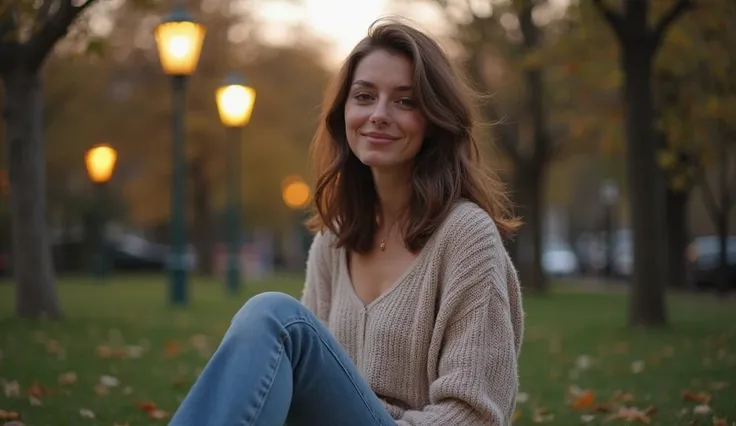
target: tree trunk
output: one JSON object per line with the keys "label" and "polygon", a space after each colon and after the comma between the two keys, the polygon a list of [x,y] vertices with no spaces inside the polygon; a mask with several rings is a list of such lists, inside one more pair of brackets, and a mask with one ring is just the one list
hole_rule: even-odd
{"label": "tree trunk", "polygon": [[20,67],[4,76],[6,95],[5,107],[7,159],[10,179],[13,265],[16,287],[16,310],[19,317],[36,318],[43,316],[57,318],[63,315],[55,284],[55,276],[51,253],[46,215],[46,182],[44,141],[42,131],[43,101],[39,74]]}
{"label": "tree trunk", "polygon": [[205,173],[205,160],[201,157],[194,159],[191,168],[191,177],[193,186],[192,197],[194,213],[194,225],[195,245],[197,253],[199,273],[206,276],[213,276],[213,257],[214,247],[212,219],[212,213],[210,203],[210,186]]}
{"label": "tree trunk", "polygon": [[662,182],[655,156],[656,142],[654,124],[654,114],[652,88],[652,71],[654,47],[649,43],[633,38],[623,47],[623,65],[625,78],[624,94],[627,107],[626,128],[627,150],[627,177],[631,199],[631,217],[634,242],[634,264],[629,316],[630,324],[634,326],[666,325],[665,301],[661,269],[663,258],[661,254],[660,244],[663,225],[660,220],[661,216]]}
{"label": "tree trunk", "polygon": [[[542,260],[543,250],[542,244],[543,238],[543,217],[544,213],[542,196],[543,188],[541,174],[535,173],[517,176],[515,188],[518,194],[519,207],[524,223],[519,234],[519,240],[516,244],[517,254],[517,262],[519,262],[519,270],[521,282],[524,289],[534,293],[545,293],[548,289],[547,278],[543,270]],[[525,171],[530,170],[525,167]]]}
{"label": "tree trunk", "polygon": [[666,239],[667,263],[664,269],[666,282],[671,288],[684,289],[687,285],[686,253],[689,238],[688,236],[687,205],[690,193],[689,190],[681,191],[675,191],[668,188],[666,191],[666,218],[667,234]]}

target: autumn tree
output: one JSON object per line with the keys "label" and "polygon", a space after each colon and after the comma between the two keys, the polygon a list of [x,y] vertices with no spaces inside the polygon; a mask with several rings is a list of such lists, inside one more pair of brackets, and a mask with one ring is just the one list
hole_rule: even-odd
{"label": "autumn tree", "polygon": [[655,114],[652,84],[654,59],[671,24],[695,4],[693,0],[676,0],[659,18],[652,27],[650,16],[653,10],[650,0],[623,0],[623,11],[618,11],[604,0],[593,0],[595,4],[616,36],[620,49],[620,66],[624,74],[623,94],[626,111],[626,139],[627,177],[631,208],[634,265],[630,303],[629,320],[631,325],[640,326],[660,325],[667,323],[663,274],[664,259],[661,242],[664,236],[664,227],[660,220],[663,212],[662,192],[663,180],[656,163],[656,154],[658,143],[655,130]]}
{"label": "autumn tree", "polygon": [[49,236],[46,218],[46,174],[44,164],[43,105],[41,83],[41,72],[46,59],[54,47],[67,33],[72,25],[83,12],[94,4],[96,0],[77,2],[70,0],[46,0],[37,2],[24,0],[10,0],[0,5],[0,74],[5,90],[3,114],[6,121],[6,160],[9,172],[12,227],[12,238],[13,268],[16,285],[16,311],[19,316],[34,318],[44,315],[51,317],[61,317],[63,313],[55,287],[54,269],[49,244]]}
{"label": "autumn tree", "polygon": [[[703,4],[676,24],[664,46],[655,74],[655,86],[658,99],[662,140],[659,155],[659,162],[667,177],[667,209],[669,270],[674,271],[671,278],[683,286],[685,274],[685,252],[688,241],[686,218],[687,201],[695,188],[699,189],[704,204],[716,228],[720,240],[719,277],[718,288],[722,294],[730,290],[725,271],[727,267],[727,241],[729,230],[729,216],[736,203],[736,124],[732,113],[736,107],[736,87],[733,80],[736,69],[731,59],[731,52],[736,44],[736,33],[726,24],[736,18],[736,5],[726,2],[712,2]],[[684,54],[689,58],[682,62]]]}

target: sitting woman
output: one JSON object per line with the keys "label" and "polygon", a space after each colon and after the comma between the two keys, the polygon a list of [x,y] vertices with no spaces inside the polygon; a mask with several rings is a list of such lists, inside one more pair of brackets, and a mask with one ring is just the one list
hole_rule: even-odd
{"label": "sitting woman", "polygon": [[308,257],[305,287],[301,302],[281,293],[267,292],[252,297],[235,316],[220,345],[176,413],[171,425],[345,426],[402,425],[441,426],[510,425],[518,387],[517,363],[523,334],[523,313],[517,274],[501,241],[519,226],[498,177],[484,168],[474,136],[475,124],[471,94],[438,44],[424,33],[399,21],[378,21],[349,55],[326,98],[325,110],[313,144],[318,178],[314,199],[316,212],[311,221],[316,233]]}

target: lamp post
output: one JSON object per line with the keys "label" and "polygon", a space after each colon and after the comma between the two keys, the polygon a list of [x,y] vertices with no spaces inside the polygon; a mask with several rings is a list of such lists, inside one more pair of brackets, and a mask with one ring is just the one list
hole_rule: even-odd
{"label": "lamp post", "polygon": [[299,245],[299,255],[302,256],[300,263],[305,260],[303,256],[308,249],[310,242],[302,223],[306,218],[306,212],[304,209],[307,205],[311,197],[311,190],[307,183],[299,176],[288,176],[282,182],[282,198],[284,202],[294,213],[295,230]]}
{"label": "lamp post", "polygon": [[173,93],[172,102],[172,169],[170,235],[170,255],[168,261],[170,280],[170,301],[174,304],[186,304],[188,298],[187,289],[186,234],[185,207],[185,187],[184,110],[187,78],[197,67],[205,32],[205,27],[194,21],[182,6],[178,6],[155,28],[155,38],[163,71],[172,78]]}
{"label": "lamp post", "polygon": [[605,180],[600,187],[600,195],[604,208],[605,247],[606,259],[604,274],[607,277],[612,277],[614,270],[614,251],[615,247],[614,240],[614,214],[615,206],[618,201],[618,197],[619,193],[618,186],[614,180]]}
{"label": "lamp post", "polygon": [[112,175],[117,159],[117,154],[116,150],[106,144],[99,144],[88,150],[85,155],[85,165],[90,179],[93,183],[95,187],[95,197],[94,222],[93,226],[94,230],[94,244],[95,252],[93,258],[93,270],[96,276],[102,279],[107,275],[108,267],[108,262],[106,238],[106,231],[107,212],[105,196],[105,188]]}
{"label": "lamp post", "polygon": [[239,256],[240,258],[241,236],[239,223],[241,213],[242,181],[241,166],[242,153],[241,148],[242,130],[249,122],[252,113],[255,100],[255,90],[247,84],[243,77],[232,72],[223,82],[216,92],[216,101],[220,118],[227,131],[228,157],[228,200],[226,233],[228,246],[226,280],[226,289],[233,294],[239,292],[241,281]]}

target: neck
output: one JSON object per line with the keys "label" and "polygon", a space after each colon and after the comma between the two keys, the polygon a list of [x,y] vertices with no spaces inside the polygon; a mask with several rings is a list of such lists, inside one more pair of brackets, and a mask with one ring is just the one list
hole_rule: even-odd
{"label": "neck", "polygon": [[404,212],[408,205],[411,194],[411,180],[410,171],[404,170],[393,170],[387,171],[374,169],[373,172],[374,183],[379,200],[379,204],[382,221],[386,226],[390,226],[395,223]]}

